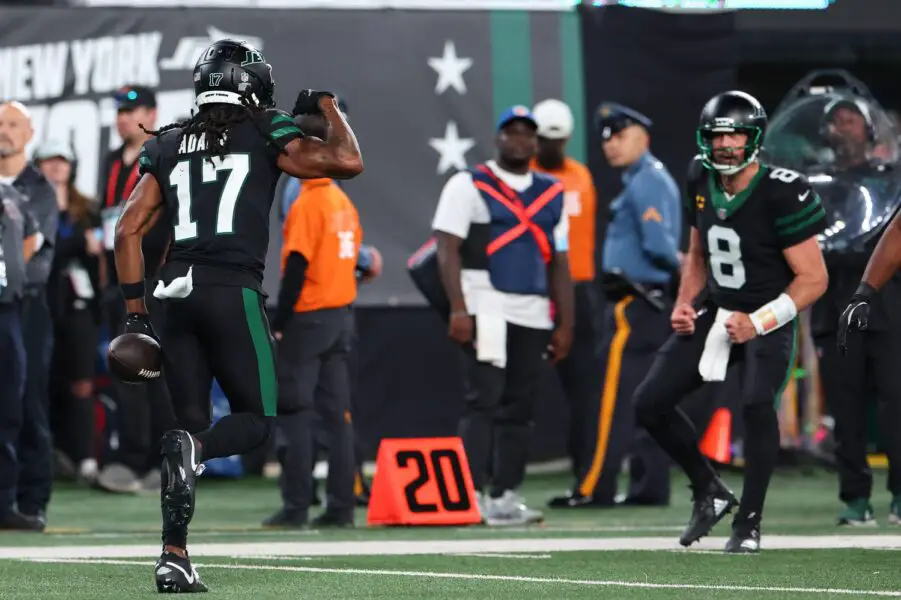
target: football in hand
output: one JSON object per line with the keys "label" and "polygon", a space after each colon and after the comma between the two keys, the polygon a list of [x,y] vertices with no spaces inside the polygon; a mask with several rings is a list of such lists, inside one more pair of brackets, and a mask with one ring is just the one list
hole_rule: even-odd
{"label": "football in hand", "polygon": [[160,346],[156,340],[147,335],[139,333],[124,333],[113,339],[109,346],[107,358],[110,372],[123,382],[130,383],[140,383],[159,378],[161,374],[161,366],[162,358]]}

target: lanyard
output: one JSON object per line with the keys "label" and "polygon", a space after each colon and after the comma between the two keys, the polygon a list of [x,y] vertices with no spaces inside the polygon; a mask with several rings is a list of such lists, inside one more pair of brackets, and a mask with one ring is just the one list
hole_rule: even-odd
{"label": "lanyard", "polygon": [[[117,158],[112,164],[107,183],[106,206],[111,207],[119,204],[115,197],[115,191],[123,164],[121,159]],[[139,165],[136,160],[126,181],[124,189],[122,191],[122,197],[127,198],[135,186],[137,181]]]}

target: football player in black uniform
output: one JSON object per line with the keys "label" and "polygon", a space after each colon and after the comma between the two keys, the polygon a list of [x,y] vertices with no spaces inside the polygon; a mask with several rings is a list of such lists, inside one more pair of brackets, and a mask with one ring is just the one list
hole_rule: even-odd
{"label": "football player in black uniform", "polygon": [[[128,313],[124,331],[157,336],[149,322],[144,301],[144,268],[140,240],[160,217],[171,221],[171,244],[155,292],[167,316],[159,338],[164,356],[164,371],[180,429],[173,426],[162,437],[162,485],[163,551],[154,571],[159,592],[201,592],[207,589],[190,563],[186,550],[187,527],[193,515],[195,486],[204,460],[247,453],[268,440],[277,402],[275,366],[261,289],[269,236],[269,218],[274,188],[282,171],[299,178],[351,178],[362,172],[362,159],[355,137],[330,93],[304,90],[298,96],[294,114],[323,114],[330,127],[327,141],[304,136],[290,115],[274,108],[272,69],[258,50],[243,42],[224,40],[213,43],[200,57],[193,72],[198,111],[191,119],[156,130],[139,157],[141,178],[126,205],[115,232],[116,266]],[[214,376],[230,401],[231,413],[210,427],[210,389]]]}
{"label": "football player in black uniform", "polygon": [[694,504],[691,518],[679,541],[687,547],[707,534],[738,502],[700,452],[696,432],[677,404],[705,381],[724,381],[727,365],[739,363],[745,436],[744,441],[746,467],[741,502],[725,552],[758,552],[764,500],[780,447],[776,407],[792,367],[797,327],[796,315],[824,294],[828,277],[816,235],[826,227],[826,214],[816,193],[799,173],[762,164],[757,159],[767,125],[766,111],[754,97],[736,90],[715,96],[703,107],[696,139],[700,153],[690,168],[685,201],[686,221],[692,229],[677,300],[670,319],[675,333],[661,349],[652,368],[634,395],[638,420],[690,477]]}

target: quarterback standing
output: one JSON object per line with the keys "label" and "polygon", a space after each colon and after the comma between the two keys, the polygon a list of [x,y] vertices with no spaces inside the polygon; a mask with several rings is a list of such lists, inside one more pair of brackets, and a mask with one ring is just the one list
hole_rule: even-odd
{"label": "quarterback standing", "polygon": [[779,432],[776,408],[794,362],[798,314],[824,294],[829,279],[816,236],[826,227],[826,214],[819,198],[800,173],[759,163],[758,156],[767,125],[766,111],[753,96],[734,90],[713,97],[702,110],[697,136],[699,154],[690,167],[685,199],[686,221],[691,226],[690,242],[678,295],[670,320],[675,333],[660,350],[652,368],[634,396],[638,421],[689,476],[693,493],[693,512],[679,542],[687,547],[704,536],[739,503],[699,451],[696,431],[677,403],[707,381],[723,381],[729,364],[739,365],[746,467],[740,504],[725,551],[729,553],[758,552],[760,547],[760,526],[768,485],[775,467],[779,446]]}

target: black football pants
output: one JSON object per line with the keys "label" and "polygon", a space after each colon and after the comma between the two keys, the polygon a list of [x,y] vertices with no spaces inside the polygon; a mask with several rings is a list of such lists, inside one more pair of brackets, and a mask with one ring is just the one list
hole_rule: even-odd
{"label": "black football pants", "polygon": [[587,444],[585,422],[591,420],[591,408],[600,394],[601,382],[599,321],[598,316],[603,310],[598,297],[598,285],[594,282],[579,282],[574,285],[575,315],[573,342],[568,356],[557,364],[556,370],[570,409],[568,440],[568,453],[570,457],[574,476],[578,477],[584,466],[584,448]]}
{"label": "black football pants", "polygon": [[353,334],[353,314],[349,306],[294,314],[288,322],[278,347],[278,383],[279,413],[277,424],[284,438],[285,445],[280,484],[284,508],[288,512],[303,515],[307,513],[312,499],[313,481],[315,416],[319,416],[319,425],[328,439],[328,477],[326,487],[328,510],[342,517],[350,516],[355,506],[354,488],[355,472],[354,436],[350,407],[350,383],[348,360]]}
{"label": "black football pants", "polygon": [[583,431],[579,462],[581,466],[575,491],[599,504],[613,505],[619,477],[624,459],[629,456],[630,485],[627,495],[631,500],[652,504],[667,504],[670,496],[669,459],[645,429],[636,426],[632,395],[651,367],[657,352],[671,333],[669,306],[658,312],[647,301],[635,296],[627,295],[618,299],[611,298],[605,309],[604,338],[601,345],[601,360],[598,368],[603,378],[602,388],[593,395],[582,420]]}
{"label": "black football pants", "polygon": [[897,358],[901,355],[901,338],[896,331],[867,330],[863,332],[852,332],[848,337],[848,353],[843,356],[838,353],[835,332],[819,337],[816,341],[827,404],[834,419],[835,455],[839,479],[839,497],[844,502],[870,498],[872,491],[872,473],[867,462],[869,399],[876,397],[881,437],[889,463],[888,489],[893,496],[901,495],[901,436],[897,430],[901,420],[901,369]]}
{"label": "black football pants", "polygon": [[209,431],[231,431],[231,435],[221,434],[205,441],[206,432],[198,436],[203,446],[203,460],[249,452],[269,438],[270,418],[276,414],[277,392],[274,355],[271,336],[261,294],[249,288],[195,284],[190,296],[183,299],[166,299],[161,302],[165,318],[160,334],[164,356],[164,377],[169,389],[179,427],[196,434],[210,427],[212,382],[215,377],[229,402],[230,414],[219,420]]}
{"label": "black football pants", "polygon": [[475,351],[470,343],[465,349],[464,372],[465,406],[459,426],[459,430],[469,462],[475,490],[487,488],[489,472],[492,476],[491,497],[498,497],[508,490],[517,490],[523,481],[529,453],[535,401],[545,368],[544,362],[551,331],[524,327],[507,323],[507,353],[506,368],[501,368],[477,360]]}
{"label": "black football pants", "polygon": [[[766,494],[779,451],[779,432],[776,408],[794,362],[797,327],[796,320],[767,335],[757,337],[744,344],[732,347],[729,363],[738,367],[727,376],[738,376],[745,431],[745,449],[746,465],[738,519],[760,521]],[[711,306],[696,321],[694,334],[687,336],[673,334],[660,350],[647,376],[637,389],[634,398],[637,420],[683,469],[690,478],[695,489],[704,489],[715,474],[709,462],[702,455],[698,446],[698,436],[691,422],[678,405],[687,396],[704,384],[698,370],[707,335],[714,321],[716,307]]]}

